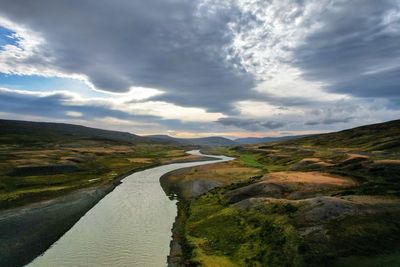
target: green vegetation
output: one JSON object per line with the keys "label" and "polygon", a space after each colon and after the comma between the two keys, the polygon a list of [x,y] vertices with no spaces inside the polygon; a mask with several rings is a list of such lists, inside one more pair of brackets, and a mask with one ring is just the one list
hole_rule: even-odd
{"label": "green vegetation", "polygon": [[48,123],[41,123],[0,120],[0,209],[7,208],[57,196],[81,188],[111,184],[122,175],[152,166],[166,163],[175,160],[185,160],[191,158],[184,154],[184,149],[161,143],[152,143],[147,139],[127,133],[108,131],[73,125]]}
{"label": "green vegetation", "polygon": [[363,151],[381,151],[400,152],[400,142],[399,138],[400,134],[400,120],[396,120],[372,125],[368,125],[355,128],[338,132],[318,135],[302,138],[297,140],[293,140],[285,142],[287,144],[335,148],[352,148]]}
{"label": "green vegetation", "polygon": [[225,189],[214,190],[192,201],[189,212],[190,216],[186,224],[186,232],[188,241],[194,248],[192,256],[194,263],[198,263],[206,266],[295,266],[301,261],[301,257],[296,250],[300,239],[290,222],[292,214],[297,210],[295,206],[281,205],[276,205],[266,210],[240,211],[228,205],[223,196]]}
{"label": "green vegetation", "polygon": [[[164,176],[161,180],[165,192],[179,195],[178,215],[173,234],[182,247],[183,261],[186,265],[225,266],[399,266],[400,228],[400,120],[383,124],[366,126],[335,133],[319,135],[281,142],[233,147],[208,147],[202,152],[212,154],[222,154],[235,157],[233,161],[178,170]],[[106,185],[117,182],[121,175],[144,168],[173,161],[195,159],[186,155],[183,148],[164,143],[155,143],[130,134],[105,131],[77,126],[70,128],[66,125],[48,126],[44,125],[11,123],[10,127],[0,128],[0,208],[6,208],[56,196],[80,188]]]}
{"label": "green vegetation", "polygon": [[[196,197],[187,195],[180,199],[177,228],[179,235],[179,241],[183,246],[184,259],[192,265],[217,266],[399,266],[400,228],[400,159],[399,149],[400,140],[400,120],[383,124],[367,126],[339,132],[268,144],[239,146],[231,148],[204,148],[203,153],[223,154],[235,157],[235,161],[209,166],[208,180],[221,182],[220,186]],[[173,179],[168,180],[178,191],[182,186],[179,181],[194,181],[202,179],[207,172],[195,167],[172,175]],[[233,176],[225,169],[233,167],[259,171],[256,176],[246,172]]]}
{"label": "green vegetation", "polygon": [[258,159],[257,155],[251,154],[243,154],[239,156],[239,160],[243,163],[244,166],[256,168],[264,168],[264,165],[259,162]]}

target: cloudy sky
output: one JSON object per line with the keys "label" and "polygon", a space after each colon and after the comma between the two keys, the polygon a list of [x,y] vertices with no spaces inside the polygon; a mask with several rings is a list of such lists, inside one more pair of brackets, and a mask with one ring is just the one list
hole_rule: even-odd
{"label": "cloudy sky", "polygon": [[218,0],[84,0],[80,1],[60,0],[0,0],[0,118],[66,122],[143,134],[167,134],[184,137],[212,135],[235,136],[263,136],[297,134],[332,131],[372,123],[400,118],[400,0]]}

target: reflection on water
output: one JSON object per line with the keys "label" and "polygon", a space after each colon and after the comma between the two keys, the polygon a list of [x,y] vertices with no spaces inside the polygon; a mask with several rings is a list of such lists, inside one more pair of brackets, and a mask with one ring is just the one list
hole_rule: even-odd
{"label": "reflection on water", "polygon": [[[145,266],[166,266],[166,262],[171,238],[171,229],[177,212],[175,200],[171,200],[166,196],[159,183],[159,178],[166,173],[181,168],[205,164],[216,161],[202,161],[204,162],[182,163],[172,164],[158,167],[135,173],[125,178],[122,183],[112,192],[105,197],[73,226],[66,234],[41,256],[35,259],[29,266]],[[232,159],[221,156],[219,161],[226,161]],[[199,155],[199,151],[192,151],[189,153]]]}

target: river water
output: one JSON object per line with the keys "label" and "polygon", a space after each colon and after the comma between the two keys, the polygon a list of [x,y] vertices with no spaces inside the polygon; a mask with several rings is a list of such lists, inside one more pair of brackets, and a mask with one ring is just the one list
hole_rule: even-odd
{"label": "river water", "polygon": [[[224,161],[233,159],[225,156],[211,156],[219,160],[184,163],[179,163],[160,166],[135,173],[123,179],[121,184],[105,197],[89,211],[66,233],[43,254],[27,266],[86,266],[166,266],[171,238],[171,231],[173,223],[177,214],[176,201],[168,198],[161,187],[159,180],[162,175],[171,171],[182,168]],[[204,155],[197,151],[188,152],[194,155]]]}

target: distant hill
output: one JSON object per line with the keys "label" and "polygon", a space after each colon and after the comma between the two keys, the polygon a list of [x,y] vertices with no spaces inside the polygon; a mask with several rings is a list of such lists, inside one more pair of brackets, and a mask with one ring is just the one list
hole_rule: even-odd
{"label": "distant hill", "polygon": [[231,146],[238,145],[238,143],[229,139],[222,137],[215,137],[193,138],[176,138],[166,135],[150,135],[145,137],[149,137],[154,140],[155,139],[167,141],[172,143],[176,143],[186,145],[190,145],[209,146]]}
{"label": "distant hill", "polygon": [[67,141],[82,139],[90,139],[130,143],[132,144],[143,143],[169,144],[176,145],[218,146],[233,146],[239,144],[229,139],[221,137],[187,138],[176,138],[166,135],[162,135],[140,136],[126,132],[106,130],[71,124],[46,122],[39,122],[8,120],[0,119],[0,143],[14,143],[18,142],[26,144],[30,143],[55,142],[62,143],[63,139]]}
{"label": "distant hill", "polygon": [[234,140],[236,142],[240,144],[255,144],[272,142],[283,141],[294,139],[296,139],[308,136],[310,135],[293,135],[295,136],[291,136],[273,137],[263,137],[259,138],[255,137],[239,138]]}
{"label": "distant hill", "polygon": [[63,139],[67,140],[80,139],[102,139],[110,141],[124,142],[133,144],[138,143],[147,143],[162,142],[159,140],[153,140],[150,138],[140,136],[125,132],[113,131],[93,128],[77,125],[61,123],[39,122],[20,121],[12,120],[0,120],[0,142],[7,143],[12,143],[17,141],[25,143],[34,142],[48,142],[59,141]]}
{"label": "distant hill", "polygon": [[348,147],[359,148],[365,150],[377,150],[400,151],[400,119],[387,122],[362,126],[337,132],[315,135],[285,142],[286,144],[297,145],[299,144],[326,147]]}

